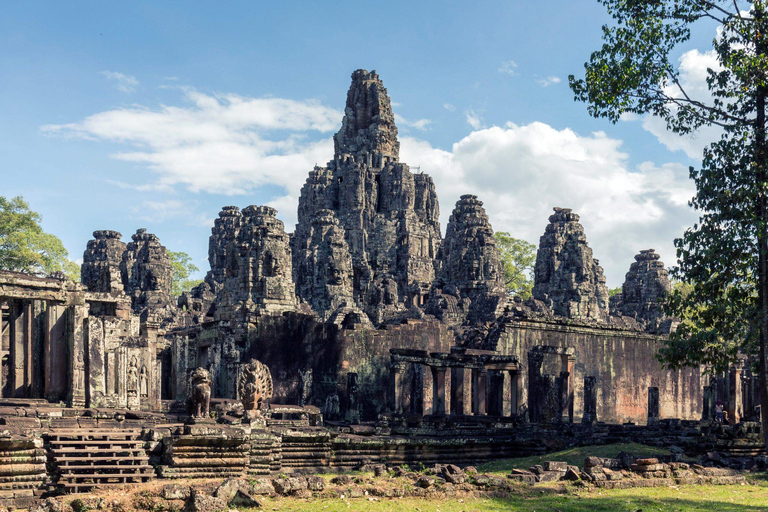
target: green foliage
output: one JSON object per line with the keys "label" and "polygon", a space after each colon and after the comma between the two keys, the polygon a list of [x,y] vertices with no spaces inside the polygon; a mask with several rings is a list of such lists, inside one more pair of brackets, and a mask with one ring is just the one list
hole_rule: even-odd
{"label": "green foliage", "polygon": [[[672,276],[683,282],[672,293],[666,306],[667,312],[684,320],[659,357],[669,367],[705,364],[721,369],[733,362],[739,352],[756,353],[759,346],[768,347],[768,168],[765,113],[768,94],[768,19],[765,2],[715,2],[695,0],[602,0],[615,24],[603,28],[604,44],[585,65],[585,79],[568,78],[577,100],[587,102],[590,114],[617,122],[623,113],[652,114],[664,119],[669,130],[686,135],[703,126],[720,126],[723,136],[704,150],[701,169],[689,169],[698,191],[690,204],[700,212],[700,221],[675,241],[679,266],[672,268]],[[707,70],[707,93],[686,90],[677,67],[677,47],[690,38],[692,25],[715,21],[721,26],[712,47],[719,66]],[[764,356],[760,367],[768,370]]]}
{"label": "green foliage", "polygon": [[524,240],[512,238],[508,232],[495,232],[494,236],[496,240],[504,270],[505,285],[508,293],[518,295],[525,300],[531,297],[533,285],[533,270],[536,258],[536,246]]}
{"label": "green foliage", "polygon": [[24,272],[40,275],[45,275],[58,271],[62,271],[71,279],[79,281],[80,277],[80,266],[68,259],[68,254],[60,239],[51,234],[44,232],[40,224],[42,219],[40,214],[31,210],[27,202],[20,196],[10,199],[0,196],[0,270]]}
{"label": "green foliage", "polygon": [[623,288],[621,286],[617,287],[608,289],[608,291],[609,297],[620,295],[623,293]]}
{"label": "green foliage", "polygon": [[168,251],[172,267],[172,291],[173,295],[178,297],[182,293],[187,291],[201,283],[203,279],[191,279],[190,275],[199,271],[198,267],[192,263],[192,259],[186,252],[180,251]]}

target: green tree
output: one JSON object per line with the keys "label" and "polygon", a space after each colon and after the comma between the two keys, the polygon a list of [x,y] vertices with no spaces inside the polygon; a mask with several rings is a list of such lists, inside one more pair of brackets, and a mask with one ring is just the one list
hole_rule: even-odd
{"label": "green tree", "polygon": [[505,286],[509,293],[518,295],[525,300],[531,297],[533,285],[532,275],[536,257],[536,246],[524,240],[512,238],[508,232],[495,232],[494,236],[496,240],[504,270]]}
{"label": "green tree", "polygon": [[188,291],[202,282],[202,279],[191,279],[190,275],[199,271],[199,268],[192,263],[192,259],[186,252],[180,251],[167,251],[171,260],[172,270],[172,291],[173,295],[178,297],[181,293]]}
{"label": "green tree", "polygon": [[[701,213],[699,222],[677,239],[678,265],[671,273],[691,288],[672,292],[667,310],[687,318],[660,357],[670,367],[706,363],[719,370],[732,361],[739,351],[758,351],[764,438],[768,447],[768,211],[768,156],[766,140],[766,98],[768,94],[768,19],[764,0],[751,2],[702,0],[602,0],[615,24],[603,28],[604,46],[590,56],[584,79],[568,78],[576,99],[587,102],[590,114],[616,122],[623,113],[652,114],[666,121],[667,129],[685,135],[703,126],[719,126],[722,130],[721,139],[705,148],[701,168],[689,170],[697,191],[690,204]],[[697,96],[683,85],[674,54],[680,44],[689,40],[693,25],[720,24],[713,47],[718,69],[707,69],[707,93]]]}
{"label": "green tree", "polygon": [[617,295],[621,295],[623,292],[623,287],[620,286],[618,287],[608,289],[609,298]]}
{"label": "green tree", "polygon": [[44,232],[40,224],[42,218],[40,214],[31,210],[27,202],[20,196],[10,199],[0,196],[0,270],[24,272],[40,275],[44,275],[61,270],[71,279],[79,281],[80,275],[79,265],[69,259],[68,254],[60,239],[51,234]]}

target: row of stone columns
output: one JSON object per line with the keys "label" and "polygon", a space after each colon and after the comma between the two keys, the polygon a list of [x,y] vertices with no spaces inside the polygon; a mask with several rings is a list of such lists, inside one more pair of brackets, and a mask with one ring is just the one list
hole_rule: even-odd
{"label": "row of stone columns", "polygon": [[[520,408],[522,396],[521,376],[517,370],[489,370],[485,368],[454,366],[437,366],[414,362],[399,361],[392,364],[391,373],[391,411],[398,413],[408,412],[425,415],[485,415],[514,416]],[[410,382],[411,388],[410,393],[403,387],[408,369],[412,371]],[[429,378],[424,379],[427,367]]]}
{"label": "row of stone columns", "polygon": [[[50,401],[67,401],[73,405],[84,405],[84,378],[78,390],[78,382],[70,377],[78,373],[84,377],[84,360],[78,357],[77,346],[83,347],[82,330],[82,319],[88,313],[85,305],[65,305],[52,301],[37,299],[5,298],[6,314],[0,315],[0,332],[4,333],[2,351],[2,398],[44,398]],[[82,400],[78,400],[78,394],[82,394]]]}

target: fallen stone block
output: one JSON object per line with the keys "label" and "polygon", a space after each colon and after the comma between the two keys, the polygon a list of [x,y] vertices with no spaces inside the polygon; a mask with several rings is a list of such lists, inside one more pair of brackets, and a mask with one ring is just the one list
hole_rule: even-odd
{"label": "fallen stone block", "polygon": [[190,498],[187,502],[186,508],[187,512],[224,512],[228,510],[227,504],[222,500],[213,496],[210,496],[199,491],[193,489]]}
{"label": "fallen stone block", "polygon": [[185,500],[189,498],[191,494],[191,490],[189,486],[175,484],[164,485],[161,492],[162,497],[167,500]]}
{"label": "fallen stone block", "polygon": [[551,461],[546,461],[542,464],[545,471],[559,471],[563,472],[567,471],[568,467],[567,462]]}
{"label": "fallen stone block", "polygon": [[227,503],[231,506],[243,507],[248,508],[261,508],[263,505],[259,500],[246,491],[242,489],[238,489],[232,499]]}
{"label": "fallen stone block", "polygon": [[307,483],[307,487],[310,491],[321,492],[325,489],[326,484],[324,478],[317,476],[313,475],[306,477]]}

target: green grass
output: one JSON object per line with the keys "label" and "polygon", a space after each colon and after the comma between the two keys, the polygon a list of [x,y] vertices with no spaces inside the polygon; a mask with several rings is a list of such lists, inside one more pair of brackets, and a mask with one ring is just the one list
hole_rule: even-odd
{"label": "green grass", "polygon": [[554,494],[550,491],[536,492],[535,487],[530,493],[508,498],[448,499],[424,499],[410,498],[370,500],[366,497],[354,499],[329,499],[309,500],[285,498],[264,500],[264,510],[319,512],[348,511],[375,512],[391,511],[404,512],[488,512],[503,511],[540,512],[544,511],[577,512],[652,512],[661,511],[670,512],[709,511],[726,512],[749,511],[768,511],[768,494],[766,487],[753,485],[701,486],[692,485],[677,487],[642,488],[619,490],[572,489],[566,494]]}
{"label": "green grass", "polygon": [[585,458],[589,456],[614,458],[622,451],[639,456],[652,457],[670,454],[668,450],[635,443],[617,443],[615,444],[590,446],[574,448],[558,452],[550,453],[545,455],[498,460],[479,465],[477,469],[481,472],[507,472],[514,468],[527,469],[531,466],[539,464],[545,461],[563,461],[583,468]]}

